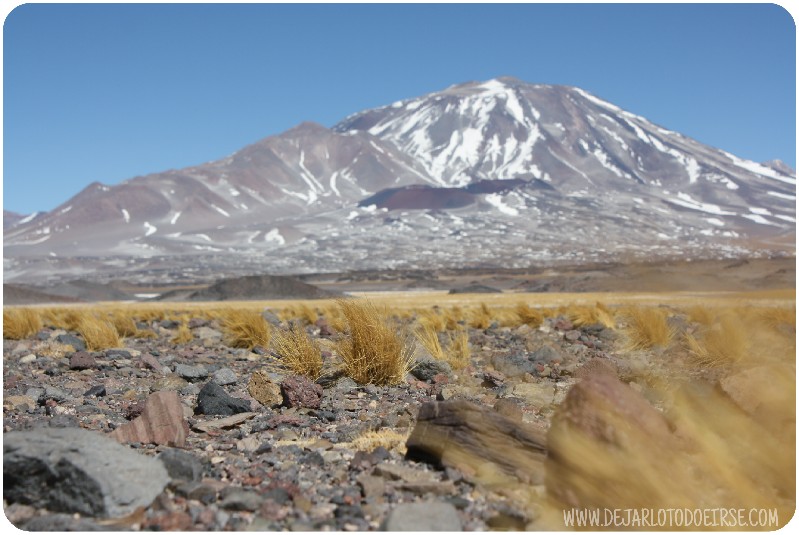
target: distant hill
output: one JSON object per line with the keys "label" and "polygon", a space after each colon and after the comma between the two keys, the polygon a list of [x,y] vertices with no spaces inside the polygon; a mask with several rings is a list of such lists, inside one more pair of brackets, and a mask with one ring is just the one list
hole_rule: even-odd
{"label": "distant hill", "polygon": [[165,293],[157,299],[161,300],[218,301],[285,299],[319,299],[341,297],[340,293],[328,291],[287,276],[255,275],[221,280],[204,289],[191,292],[182,291]]}
{"label": "distant hill", "polygon": [[71,303],[80,302],[81,300],[74,297],[69,297],[47,293],[37,289],[22,285],[10,284],[3,284],[3,305],[23,305],[47,303]]}

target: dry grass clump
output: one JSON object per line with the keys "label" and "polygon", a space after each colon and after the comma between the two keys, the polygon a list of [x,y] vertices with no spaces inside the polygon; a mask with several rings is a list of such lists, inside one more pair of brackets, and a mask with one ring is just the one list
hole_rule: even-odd
{"label": "dry grass clump", "polygon": [[82,318],[76,330],[83,338],[86,344],[87,349],[92,350],[101,350],[123,346],[118,333],[112,322],[86,313]]}
{"label": "dry grass clump", "polygon": [[614,328],[616,323],[613,311],[603,304],[598,301],[593,307],[589,306],[577,306],[569,308],[567,314],[570,321],[577,327],[599,323],[609,328]]}
{"label": "dry grass clump", "polygon": [[3,338],[19,340],[35,335],[43,326],[41,319],[38,313],[31,309],[25,308],[15,309],[3,309]]}
{"label": "dry grass clump", "polygon": [[444,311],[445,325],[446,329],[451,331],[456,330],[461,327],[462,323],[465,318],[464,312],[460,306],[455,305],[449,309]]}
{"label": "dry grass clump", "polygon": [[627,350],[635,350],[659,348],[668,348],[674,336],[674,332],[667,322],[667,313],[663,309],[654,307],[636,307],[627,308],[622,315],[625,323],[624,333],[627,337]]}
{"label": "dry grass clump", "polygon": [[271,336],[271,332],[270,327],[258,311],[249,309],[229,309],[220,314],[221,325],[225,333],[225,343],[230,347],[251,349],[257,346],[267,347]]}
{"label": "dry grass clump", "polygon": [[416,334],[417,339],[421,342],[423,347],[435,358],[441,360],[445,360],[445,354],[440,342],[436,329],[429,323],[422,323],[418,328]]}
{"label": "dry grass clump", "polygon": [[171,339],[171,343],[178,344],[185,344],[190,343],[193,339],[193,334],[188,327],[186,323],[182,323],[178,328],[175,336]]}
{"label": "dry grass clump", "polygon": [[421,325],[432,329],[437,332],[442,332],[447,329],[447,319],[445,315],[441,313],[442,312],[436,308],[431,309],[423,309],[417,312],[418,320]]}
{"label": "dry grass clump", "polygon": [[788,308],[770,307],[760,311],[757,315],[759,320],[766,324],[769,327],[780,332],[793,332],[795,335],[796,325],[796,307],[795,306]]}
{"label": "dry grass clump", "polygon": [[543,313],[539,310],[531,307],[525,303],[520,302],[516,306],[514,310],[519,322],[527,325],[533,328],[537,328],[542,324],[545,317]]}
{"label": "dry grass clump", "polygon": [[469,324],[472,328],[479,329],[487,329],[493,323],[494,319],[491,311],[485,303],[481,303],[478,309],[472,311],[469,320]]}
{"label": "dry grass clump", "polygon": [[282,362],[296,374],[305,376],[315,382],[321,375],[323,364],[320,347],[317,341],[313,340],[302,326],[292,325],[287,331],[281,330],[276,332],[273,338],[273,345]]}
{"label": "dry grass clump", "polygon": [[468,332],[464,328],[459,330],[449,333],[449,341],[445,355],[444,360],[449,363],[454,370],[459,370],[464,368],[470,363],[471,353],[469,342]]}
{"label": "dry grass clump", "polygon": [[132,317],[121,313],[113,313],[110,318],[110,320],[120,337],[135,337],[139,331]]}
{"label": "dry grass clump", "polygon": [[395,384],[402,382],[408,372],[412,367],[414,348],[412,337],[392,326],[387,319],[388,314],[386,310],[379,310],[372,302],[357,300],[339,300],[338,304],[347,322],[349,334],[337,344],[337,350],[343,361],[345,373],[359,384],[371,383],[376,385]]}
{"label": "dry grass clump", "polygon": [[697,333],[687,333],[685,337],[685,343],[691,355],[701,366],[710,368],[732,364],[739,362],[747,355],[749,348],[749,329],[739,316],[727,311],[719,316],[712,323],[703,325]]}

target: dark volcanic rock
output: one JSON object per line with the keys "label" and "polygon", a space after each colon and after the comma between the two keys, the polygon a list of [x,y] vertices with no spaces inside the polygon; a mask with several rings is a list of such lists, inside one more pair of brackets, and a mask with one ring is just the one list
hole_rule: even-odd
{"label": "dark volcanic rock", "polygon": [[218,415],[227,416],[250,411],[250,403],[243,399],[231,397],[222,387],[211,381],[206,384],[199,392],[195,414]]}
{"label": "dark volcanic rock", "polygon": [[89,516],[118,517],[132,513],[137,507],[149,505],[168,483],[169,475],[161,462],[138,454],[98,433],[81,429],[65,428],[40,428],[30,431],[4,433],[3,450],[4,499],[12,503],[19,502],[45,508],[55,512],[78,513]]}
{"label": "dark volcanic rock", "polygon": [[450,377],[452,373],[451,367],[447,362],[436,359],[429,355],[422,355],[416,359],[411,374],[418,379],[424,381],[432,381],[437,375],[441,374],[445,376]]}
{"label": "dark volcanic rock", "polygon": [[158,458],[164,465],[169,475],[173,479],[177,479],[191,482],[200,480],[203,472],[203,466],[201,461],[196,457],[190,453],[179,449],[171,448],[161,452]]}
{"label": "dark volcanic rock", "polygon": [[73,335],[69,334],[61,334],[56,337],[56,341],[63,344],[72,346],[76,351],[85,351],[86,347],[84,341],[77,337]]}

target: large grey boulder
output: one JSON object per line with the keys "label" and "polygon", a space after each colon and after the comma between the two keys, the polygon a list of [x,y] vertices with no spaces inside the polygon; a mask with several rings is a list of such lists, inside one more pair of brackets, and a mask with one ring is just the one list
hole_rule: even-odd
{"label": "large grey boulder", "polygon": [[136,453],[99,433],[77,428],[38,428],[30,431],[17,431],[5,433],[3,439],[3,499],[11,503],[18,502],[48,509],[55,512],[75,513],[95,517],[118,517],[128,515],[141,506],[146,507],[162,492],[170,479],[161,461]]}

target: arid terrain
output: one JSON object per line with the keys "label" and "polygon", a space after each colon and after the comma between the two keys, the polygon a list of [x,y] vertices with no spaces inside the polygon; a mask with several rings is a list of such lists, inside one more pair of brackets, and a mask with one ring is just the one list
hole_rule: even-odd
{"label": "arid terrain", "polygon": [[[631,529],[690,529],[683,516],[664,522],[657,511],[717,511],[699,529],[772,530],[786,523],[795,512],[795,258],[589,266],[559,269],[375,272],[300,276],[302,282],[346,298],[247,300],[268,278],[177,288],[114,283],[113,288],[124,295],[169,295],[177,301],[56,302],[4,307],[3,376],[4,442],[4,511],[10,522],[25,530],[434,530],[576,530],[568,515],[575,511],[619,510],[651,515]],[[187,297],[210,288],[247,288],[251,295],[217,295],[212,302]],[[602,515],[589,529],[622,529]],[[730,524],[733,510],[748,523]]]}

